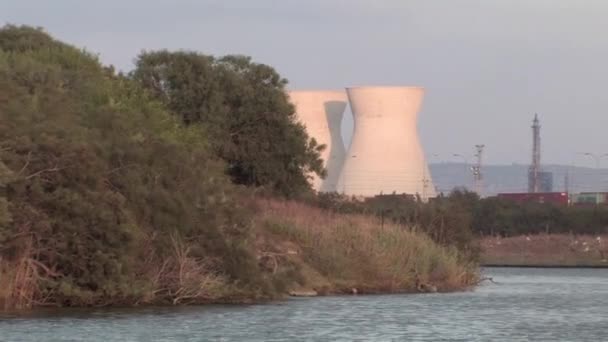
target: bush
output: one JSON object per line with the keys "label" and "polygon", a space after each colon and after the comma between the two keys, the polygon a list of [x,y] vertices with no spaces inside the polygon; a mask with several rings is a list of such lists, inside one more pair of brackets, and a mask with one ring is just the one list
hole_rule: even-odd
{"label": "bush", "polygon": [[[92,305],[162,299],[173,301],[178,294],[167,289],[166,278],[179,263],[186,259],[189,269],[202,271],[205,279],[223,279],[227,284],[239,283],[240,289],[261,287],[256,261],[248,246],[250,214],[236,202],[237,190],[223,173],[225,165],[209,151],[208,135],[198,126],[185,127],[159,103],[152,100],[132,81],[101,65],[93,55],[52,39],[42,31],[26,27],[7,26],[0,30],[0,236],[0,287],[12,289],[13,298],[4,299],[6,306],[25,306],[33,304]],[[185,252],[177,253],[173,240],[183,241]],[[199,294],[197,298],[207,300],[216,296]],[[17,293],[27,288],[26,294]]]}

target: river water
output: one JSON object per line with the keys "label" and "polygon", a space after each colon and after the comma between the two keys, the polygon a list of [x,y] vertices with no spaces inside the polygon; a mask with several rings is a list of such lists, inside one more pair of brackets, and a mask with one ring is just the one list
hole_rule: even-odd
{"label": "river water", "polygon": [[491,277],[496,283],[486,282],[473,291],[463,293],[325,297],[294,299],[272,304],[241,306],[214,306],[167,308],[151,308],[112,310],[66,310],[33,313],[16,317],[0,316],[0,341],[209,341],[608,341],[608,269],[550,269],[491,268],[483,270],[484,275]]}

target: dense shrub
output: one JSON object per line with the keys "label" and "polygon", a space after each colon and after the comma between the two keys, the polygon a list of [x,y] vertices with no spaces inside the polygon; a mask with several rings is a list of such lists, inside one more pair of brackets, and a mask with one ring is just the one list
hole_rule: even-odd
{"label": "dense shrub", "polygon": [[425,203],[413,196],[401,195],[387,195],[361,200],[346,197],[336,193],[319,194],[319,196],[309,198],[309,202],[322,208],[342,213],[361,213],[375,215],[388,222],[398,223],[404,227],[414,227],[427,233],[437,242],[444,245],[453,245],[462,250],[469,250],[474,257],[479,253],[475,236],[493,235],[510,236],[545,233],[590,234],[608,234],[608,206],[562,206],[549,203],[539,203],[529,202],[519,203],[512,200],[493,197],[480,199],[476,194],[456,189],[447,196],[441,195]]}
{"label": "dense shrub", "polygon": [[608,234],[608,208],[604,206],[563,206],[546,203],[536,203],[532,202],[518,203],[508,199],[488,198],[480,201],[474,214],[473,228],[479,235],[490,235],[513,236],[525,234],[554,233],[581,234]]}
{"label": "dense shrub", "polygon": [[255,260],[248,247],[249,214],[235,202],[236,190],[224,173],[224,164],[209,152],[207,133],[197,126],[185,127],[159,103],[148,98],[137,84],[99,63],[95,56],[55,40],[39,30],[26,27],[5,26],[0,32],[0,261],[0,286],[16,293],[23,290],[14,300],[27,300],[25,305],[39,302],[72,305],[91,305],[145,300],[151,292],[158,296],[176,297],[179,289],[170,289],[175,285],[160,282],[176,263],[187,259],[205,267],[191,268],[217,274],[230,283],[238,283],[241,289],[261,287]]}

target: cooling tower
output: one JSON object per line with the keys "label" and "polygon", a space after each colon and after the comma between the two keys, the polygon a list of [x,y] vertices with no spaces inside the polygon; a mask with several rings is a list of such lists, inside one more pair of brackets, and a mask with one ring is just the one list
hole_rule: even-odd
{"label": "cooling tower", "polygon": [[341,124],[345,108],[347,104],[347,97],[345,91],[293,91],[289,93],[291,101],[296,106],[296,114],[301,123],[305,126],[310,137],[314,138],[320,144],[326,145],[325,150],[321,154],[327,173],[326,179],[322,179],[315,175],[312,180],[312,185],[315,190],[323,192],[329,192],[336,191],[336,187],[337,183],[343,163],[345,152],[344,144],[341,135]]}
{"label": "cooling tower", "polygon": [[417,118],[424,92],[423,88],[413,87],[355,87],[346,89],[354,118],[354,131],[351,143],[344,163],[337,190],[348,195],[369,197],[380,194],[418,194],[425,200],[436,195],[417,132]]}

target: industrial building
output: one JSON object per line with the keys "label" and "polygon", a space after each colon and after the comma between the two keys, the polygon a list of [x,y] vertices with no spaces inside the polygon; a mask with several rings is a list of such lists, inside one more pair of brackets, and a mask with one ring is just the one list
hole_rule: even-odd
{"label": "industrial building", "polygon": [[571,195],[571,203],[576,206],[602,205],[608,205],[608,193],[604,192],[583,192]]}
{"label": "industrial building", "polygon": [[423,200],[436,195],[434,187],[417,132],[418,112],[423,98],[424,90],[419,87],[354,87],[346,89],[354,120],[354,130],[352,140],[346,156],[336,191],[347,195],[369,197],[381,194],[412,194],[421,196]]}
{"label": "industrial building", "polygon": [[[536,192],[545,193],[553,192],[553,173],[546,171],[539,171],[538,173],[528,172],[528,180],[529,188],[536,189]],[[530,187],[530,184],[535,184],[534,187]],[[533,192],[535,191],[530,191]]]}
{"label": "industrial building", "polygon": [[311,185],[316,191],[325,192],[332,192],[336,191],[336,186],[342,167],[345,153],[345,149],[341,134],[341,125],[344,111],[347,105],[347,97],[345,91],[341,90],[314,90],[312,91],[293,91],[289,92],[289,96],[296,109],[296,115],[299,121],[305,126],[310,137],[314,138],[318,144],[326,145],[325,149],[321,154],[327,173],[325,180],[312,174]]}

